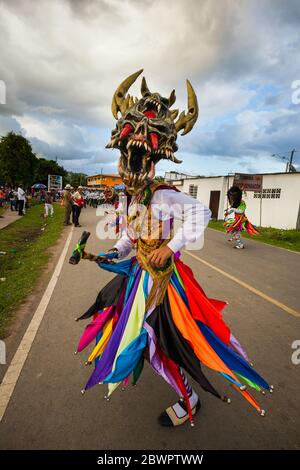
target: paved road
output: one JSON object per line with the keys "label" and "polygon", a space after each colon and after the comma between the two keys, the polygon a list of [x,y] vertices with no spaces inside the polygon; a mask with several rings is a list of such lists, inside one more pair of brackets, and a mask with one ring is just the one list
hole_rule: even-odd
{"label": "paved road", "polygon": [[20,218],[20,216],[18,216],[18,212],[14,211],[11,211],[10,209],[7,209],[3,214],[1,218],[0,219],[0,229],[2,229]]}
{"label": "paved road", "polygon": [[[73,355],[84,324],[75,322],[74,318],[90,306],[97,292],[112,276],[86,260],[75,266],[68,265],[68,258],[81,230],[75,229],[61,274],[0,427],[0,448],[5,449],[232,449],[300,449],[300,417],[299,408],[300,366],[291,364],[292,341],[300,338],[300,318],[295,317],[185,253],[182,260],[189,263],[207,294],[231,302],[224,315],[235,335],[245,347],[255,366],[275,388],[274,394],[256,396],[268,413],[264,419],[219,377],[209,370],[207,374],[219,390],[231,396],[232,402],[230,406],[199,390],[203,405],[202,411],[197,417],[195,429],[188,425],[175,429],[160,428],[156,421],[157,414],[177,399],[162,379],[146,367],[139,385],[123,392],[117,389],[109,403],[104,400],[105,386],[95,387],[83,396],[80,392],[92,370],[83,364],[87,355]],[[240,279],[278,301],[299,311],[299,283],[300,255],[247,240],[247,250],[234,251],[221,233],[207,230],[204,249],[192,254]],[[85,229],[95,232],[96,216],[92,208],[83,212],[82,223]],[[100,242],[94,234],[89,242],[90,251],[104,250],[112,245],[108,242]]]}

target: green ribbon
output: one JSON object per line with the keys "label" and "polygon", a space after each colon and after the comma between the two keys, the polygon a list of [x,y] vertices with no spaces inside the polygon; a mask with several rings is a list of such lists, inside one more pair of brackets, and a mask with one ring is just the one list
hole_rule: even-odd
{"label": "green ribbon", "polygon": [[132,385],[136,385],[136,384],[140,377],[143,370],[144,364],[144,356],[142,355],[138,363],[133,372],[133,380]]}
{"label": "green ribbon", "polygon": [[74,249],[73,253],[74,255],[77,251],[79,253],[80,257],[81,258],[82,258],[84,249],[86,244],[81,244],[79,241],[76,245],[75,249]]}

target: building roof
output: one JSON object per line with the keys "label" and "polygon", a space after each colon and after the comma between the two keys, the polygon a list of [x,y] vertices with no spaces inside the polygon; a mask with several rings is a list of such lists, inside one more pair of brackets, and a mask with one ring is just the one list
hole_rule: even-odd
{"label": "building roof", "polygon": [[107,177],[111,177],[120,178],[120,175],[118,174],[109,174],[101,173],[103,174],[89,175],[86,177],[91,178],[96,178]]}

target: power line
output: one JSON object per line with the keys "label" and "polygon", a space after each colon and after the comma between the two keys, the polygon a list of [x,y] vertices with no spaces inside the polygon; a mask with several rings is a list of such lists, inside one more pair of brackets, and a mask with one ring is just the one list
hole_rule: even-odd
{"label": "power line", "polygon": [[293,172],[298,172],[293,164],[294,154],[299,151],[294,148],[290,152],[290,157],[282,156],[278,154],[273,154],[270,156],[274,157],[278,157],[284,160],[287,160],[286,169],[286,173]]}

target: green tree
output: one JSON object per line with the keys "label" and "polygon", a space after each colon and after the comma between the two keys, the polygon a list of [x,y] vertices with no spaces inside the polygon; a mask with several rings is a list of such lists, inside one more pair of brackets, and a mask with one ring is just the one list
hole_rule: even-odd
{"label": "green tree", "polygon": [[159,183],[163,183],[165,182],[164,177],[160,176],[156,176],[154,179],[155,181]]}
{"label": "green tree", "polygon": [[48,175],[56,175],[63,176],[63,178],[66,178],[67,174],[68,174],[66,170],[56,162],[52,160],[48,160],[43,158],[39,158],[36,167],[34,177],[35,183],[41,183],[46,185],[47,187],[48,183]]}
{"label": "green tree", "polygon": [[72,186],[75,187],[82,186],[86,186],[86,183],[87,175],[83,173],[79,173],[73,172],[69,171],[65,180],[68,183]]}
{"label": "green tree", "polygon": [[5,136],[1,137],[0,142],[0,177],[13,187],[19,185],[23,185],[24,188],[31,186],[33,182],[36,165],[38,160],[32,150],[30,142],[24,136],[10,132]]}

